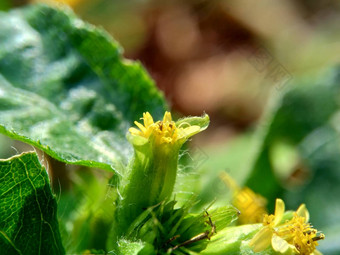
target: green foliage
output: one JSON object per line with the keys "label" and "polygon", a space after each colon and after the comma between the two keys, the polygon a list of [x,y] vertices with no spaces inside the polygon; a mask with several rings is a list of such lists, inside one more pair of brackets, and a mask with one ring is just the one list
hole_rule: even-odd
{"label": "green foliage", "polygon": [[21,155],[13,157],[7,160],[0,160],[0,246],[1,254],[5,255],[20,254],[30,255],[39,254],[65,254],[61,241],[57,218],[57,203],[55,198],[52,194],[47,173],[45,169],[40,163],[36,153],[26,153]]}
{"label": "green foliage", "polygon": [[[339,125],[338,113],[339,109],[340,77],[338,69],[334,68],[317,77],[313,83],[310,77],[299,82],[301,86],[290,89],[284,96],[281,103],[274,113],[268,131],[262,144],[257,159],[245,184],[264,195],[272,202],[274,197],[283,197],[288,207],[297,208],[299,204],[305,203],[311,214],[311,220],[314,226],[324,231],[327,240],[320,242],[320,250],[324,249],[326,254],[337,254],[340,250],[340,246],[330,241],[340,237],[333,229],[339,228],[338,217],[333,213],[340,205],[338,197],[339,169],[340,165],[339,158],[340,148],[338,123]],[[276,168],[278,157],[271,157],[271,153],[277,144],[289,144],[290,152],[286,152],[282,156],[291,161],[292,167],[285,168],[287,173],[282,176]],[[266,185],[260,180],[266,175]],[[302,175],[300,181],[298,174]]]}
{"label": "green foliage", "polygon": [[[326,235],[326,239],[319,242],[318,249],[326,254],[339,254],[340,246],[334,241],[339,239],[339,218],[337,213],[339,206],[339,201],[337,197],[339,184],[339,155],[340,151],[339,130],[339,107],[340,77],[338,68],[334,68],[305,77],[299,77],[284,91],[274,91],[265,118],[258,124],[258,129],[237,137],[229,143],[218,148],[214,147],[203,148],[207,158],[200,171],[199,175],[185,175],[181,187],[188,183],[195,183],[194,189],[199,195],[200,203],[196,205],[195,209],[200,209],[216,197],[216,205],[222,205],[226,200],[231,199],[232,191],[222,181],[219,177],[220,171],[225,171],[232,175],[240,186],[249,186],[256,192],[260,193],[268,199],[268,211],[273,213],[275,198],[279,197],[283,198],[288,209],[297,209],[301,203],[305,203],[311,215],[311,223]],[[203,252],[213,252],[209,247]],[[225,249],[221,241],[221,250]],[[219,249],[216,246],[216,255]],[[199,154],[193,157],[199,158]],[[245,247],[242,251],[247,251]]]}
{"label": "green foliage", "polygon": [[125,139],[125,133],[135,120],[139,119],[143,112],[147,110],[157,118],[163,114],[165,107],[164,99],[139,63],[124,60],[121,56],[122,51],[118,44],[105,32],[81,21],[68,10],[58,10],[41,5],[0,14],[0,131],[11,137],[33,145],[55,158],[63,162],[120,171],[121,164],[126,163],[132,149]]}
{"label": "green foliage", "polygon": [[[295,208],[304,201],[311,212],[313,224],[323,229],[329,241],[323,249],[328,254],[338,254],[340,248],[336,243],[339,225],[336,212],[340,206],[338,198],[340,140],[339,135],[339,72],[334,70],[317,79],[310,77],[295,82],[297,86],[273,97],[274,104],[270,108],[266,125],[253,135],[257,146],[249,146],[250,135],[243,136],[225,151],[210,150],[210,158],[195,177],[188,170],[178,174],[178,161],[181,146],[191,136],[207,128],[209,116],[184,118],[176,122],[177,127],[197,126],[176,142],[156,147],[145,137],[133,139],[128,136],[133,148],[125,137],[129,127],[148,110],[156,120],[160,120],[166,108],[165,100],[140,64],[123,58],[120,46],[104,31],[83,22],[67,9],[57,9],[43,5],[33,5],[27,8],[0,13],[0,133],[35,146],[57,160],[70,164],[81,165],[79,173],[74,174],[72,190],[60,195],[58,224],[56,200],[52,194],[46,170],[41,165],[35,153],[26,153],[0,162],[0,254],[64,254],[61,237],[68,253],[96,254],[106,252],[125,255],[174,254],[254,254],[248,243],[259,229],[259,224],[235,226],[239,211],[228,204],[228,190],[218,177],[219,172],[229,170],[241,186],[245,184],[268,199],[271,210],[276,197],[284,197],[287,207]],[[108,170],[101,178],[85,167],[95,167]],[[308,173],[298,184],[294,178],[298,169]],[[172,197],[184,190],[188,195],[179,203]],[[259,254],[274,254],[269,248]]]}
{"label": "green foliage", "polygon": [[[329,120],[338,108],[337,99],[336,95],[339,93],[339,82],[335,70],[332,72],[328,72],[313,82],[309,79],[298,81],[295,87],[288,91],[278,103],[272,114],[272,118],[269,123],[267,132],[259,149],[259,153],[246,183],[249,187],[253,188],[270,199],[270,201],[274,201],[280,191],[278,182],[271,169],[271,165],[269,151],[274,143],[284,141],[296,146],[306,137]],[[264,175],[269,178],[268,185],[260,184],[259,179]]]}
{"label": "green foliage", "polygon": [[[339,254],[340,247],[334,240],[338,239],[339,218],[335,212],[339,207],[338,192],[339,174],[339,114],[339,102],[340,82],[339,69],[333,68],[327,71],[303,78],[298,78],[285,93],[275,91],[265,119],[259,123],[259,128],[255,132],[239,137],[229,144],[218,150],[205,149],[209,159],[203,166],[203,189],[199,192],[203,202],[218,196],[217,204],[221,204],[225,198],[230,197],[230,191],[217,176],[219,172],[223,170],[227,171],[242,185],[249,186],[255,191],[265,196],[269,204],[269,212],[273,212],[275,198],[280,197],[284,199],[288,209],[296,209],[301,203],[305,203],[310,212],[312,224],[326,235],[326,239],[320,242],[319,250],[327,254]],[[211,190],[212,185],[217,189]]]}

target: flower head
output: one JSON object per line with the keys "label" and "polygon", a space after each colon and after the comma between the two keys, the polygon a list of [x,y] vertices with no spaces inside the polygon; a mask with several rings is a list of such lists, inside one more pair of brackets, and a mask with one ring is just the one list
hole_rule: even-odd
{"label": "flower head", "polygon": [[154,139],[155,142],[159,144],[174,144],[178,142],[184,143],[188,138],[201,131],[201,127],[198,125],[192,125],[188,122],[182,121],[178,124],[172,120],[171,112],[165,112],[163,120],[154,122],[153,118],[149,112],[144,113],[142,118],[144,125],[136,121],[134,123],[139,129],[132,127],[129,129],[130,135],[142,137],[148,139]]}
{"label": "flower head", "polygon": [[317,232],[317,230],[313,228],[309,222],[309,214],[304,204],[301,205],[296,212],[294,212],[292,218],[283,222],[285,207],[284,202],[280,199],[276,200],[275,215],[265,215],[263,221],[263,226],[258,233],[254,236],[250,242],[250,245],[256,253],[264,250],[271,244],[273,249],[278,252],[283,253],[287,252],[289,250],[294,254],[309,255],[321,254],[315,249],[318,245],[318,241],[325,238],[324,234]]}

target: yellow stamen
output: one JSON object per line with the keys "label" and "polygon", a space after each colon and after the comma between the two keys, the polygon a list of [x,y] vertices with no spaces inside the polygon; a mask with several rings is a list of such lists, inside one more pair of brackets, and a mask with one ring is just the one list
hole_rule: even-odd
{"label": "yellow stamen", "polygon": [[284,226],[277,231],[277,235],[280,236],[284,239],[290,244],[294,245],[299,254],[304,255],[312,254],[315,250],[318,245],[317,241],[321,240],[325,238],[325,234],[318,234],[317,230],[311,227],[310,223],[306,222],[306,218],[298,215],[298,213],[294,213],[294,215],[292,219],[284,224]]}
{"label": "yellow stamen", "polygon": [[273,228],[275,226],[274,221],[275,221],[275,217],[276,216],[272,215],[265,214],[263,217],[263,225],[266,226],[268,225],[269,226]]}
{"label": "yellow stamen", "polygon": [[148,139],[152,136],[154,138],[156,143],[160,143],[173,144],[179,140],[190,136],[200,131],[200,127],[195,125],[191,126],[190,124],[185,122],[188,127],[183,127],[184,122],[178,127],[176,127],[176,123],[172,120],[171,112],[165,112],[164,116],[162,121],[153,122],[154,121],[150,113],[146,112],[147,113],[143,113],[143,118],[144,125],[136,121],[134,122],[136,126],[141,130],[134,128],[130,128],[129,131],[132,135],[144,137]]}

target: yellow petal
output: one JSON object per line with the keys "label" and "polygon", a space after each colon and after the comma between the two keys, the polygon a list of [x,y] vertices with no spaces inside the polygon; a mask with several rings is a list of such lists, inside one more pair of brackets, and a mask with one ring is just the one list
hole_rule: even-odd
{"label": "yellow petal", "polygon": [[163,118],[163,122],[171,122],[172,120],[171,113],[166,111]]}
{"label": "yellow petal", "polygon": [[301,204],[297,210],[296,212],[298,216],[303,217],[304,217],[305,221],[305,223],[309,221],[309,213],[305,205],[306,204]]}
{"label": "yellow petal", "polygon": [[251,246],[254,252],[259,252],[264,250],[270,245],[272,236],[273,235],[272,230],[268,227],[263,227],[252,239],[249,244],[249,246]]}
{"label": "yellow petal", "polygon": [[147,127],[153,124],[154,122],[152,117],[150,113],[148,112],[144,113],[143,114],[144,126]]}
{"label": "yellow petal", "polygon": [[271,241],[273,249],[278,252],[282,253],[286,253],[288,250],[289,249],[294,249],[294,246],[291,245],[286,241],[280,237],[274,234],[272,237]]}
{"label": "yellow petal", "polygon": [[144,134],[146,131],[146,129],[143,125],[136,121],[134,121],[134,123],[139,129],[140,127],[140,129]]}
{"label": "yellow petal", "polygon": [[281,199],[276,199],[275,212],[274,226],[277,226],[280,222],[283,216],[285,209],[285,205],[283,200]]}

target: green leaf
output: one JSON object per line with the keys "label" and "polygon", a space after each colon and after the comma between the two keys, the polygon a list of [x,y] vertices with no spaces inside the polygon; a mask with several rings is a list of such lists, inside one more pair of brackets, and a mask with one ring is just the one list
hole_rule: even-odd
{"label": "green leaf", "polygon": [[44,254],[65,254],[61,241],[57,217],[57,205],[56,200],[51,191],[48,176],[45,169],[40,163],[36,154],[31,152],[19,155],[6,160],[0,160],[0,246],[1,254],[23,254],[27,255]]}
{"label": "green leaf", "polygon": [[42,5],[33,6],[0,14],[0,132],[14,138],[36,146],[51,156],[63,162],[101,168],[109,170],[115,169],[118,171],[121,164],[126,162],[132,150],[125,138],[126,131],[132,124],[134,120],[138,120],[144,111],[148,111],[156,118],[161,118],[166,107],[164,99],[144,69],[138,62],[128,61],[121,56],[123,49],[104,31],[81,21],[69,9],[56,9]]}

